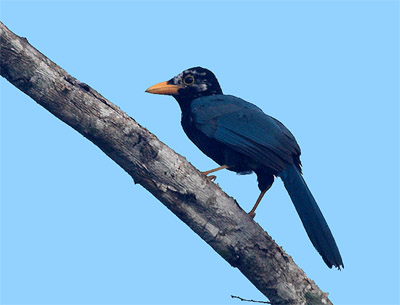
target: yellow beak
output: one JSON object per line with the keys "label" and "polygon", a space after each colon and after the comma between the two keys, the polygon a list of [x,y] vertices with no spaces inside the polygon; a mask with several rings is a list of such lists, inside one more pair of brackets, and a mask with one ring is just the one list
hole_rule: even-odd
{"label": "yellow beak", "polygon": [[178,94],[178,90],[182,88],[182,87],[176,85],[170,84],[166,81],[154,85],[148,88],[145,92],[154,94],[169,95],[176,95]]}

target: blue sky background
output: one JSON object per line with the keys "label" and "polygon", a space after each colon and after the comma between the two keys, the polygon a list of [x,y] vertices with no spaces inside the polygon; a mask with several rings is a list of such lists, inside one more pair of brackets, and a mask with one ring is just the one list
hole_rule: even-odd
{"label": "blue sky background", "polygon": [[[88,83],[202,171],[215,167],[215,163],[202,154],[186,137],[180,126],[180,111],[176,102],[170,97],[146,94],[144,90],[155,83],[169,79],[187,68],[199,65],[211,69],[217,75],[224,92],[238,96],[258,105],[267,113],[281,120],[295,135],[301,147],[305,178],[328,222],[340,248],[345,266],[342,271],[328,269],[311,244],[280,180],[276,181],[258,209],[256,219],[323,291],[328,291],[334,304],[399,304],[399,1],[359,1],[157,2],[110,1],[28,2],[3,0],[0,7],[1,21],[18,35],[26,37],[31,44],[79,80]],[[266,298],[239,272],[228,264],[184,224],[90,142],[1,78],[1,268],[0,299],[3,304],[242,304],[229,295],[261,300]],[[259,193],[255,176],[241,176],[225,171],[218,173],[217,183],[246,210],[250,210]]]}

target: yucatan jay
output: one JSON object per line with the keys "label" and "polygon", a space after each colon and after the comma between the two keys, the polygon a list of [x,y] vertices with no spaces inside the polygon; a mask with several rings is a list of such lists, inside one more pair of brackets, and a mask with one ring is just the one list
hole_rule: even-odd
{"label": "yucatan jay", "polygon": [[173,96],[177,100],[182,112],[181,124],[189,139],[204,153],[221,166],[203,173],[207,175],[218,170],[225,168],[240,174],[248,174],[254,172],[257,176],[259,188],[261,192],[253,208],[249,213],[254,218],[256,208],[264,195],[274,182],[274,177],[280,177],[291,198],[312,243],[330,269],[333,265],[338,268],[344,267],[341,256],[333,236],[314,198],[304,180],[302,174],[300,158],[300,148],[291,132],[280,122],[274,118],[265,114],[260,108],[235,96],[224,95],[214,74],[209,70],[199,67],[195,67],[186,70],[168,81],[159,83],[147,89],[146,92]]}

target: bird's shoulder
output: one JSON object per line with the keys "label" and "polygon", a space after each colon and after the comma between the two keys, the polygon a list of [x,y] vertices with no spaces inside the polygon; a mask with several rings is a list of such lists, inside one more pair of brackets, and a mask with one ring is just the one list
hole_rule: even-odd
{"label": "bird's shoulder", "polygon": [[191,109],[192,113],[197,114],[207,115],[209,117],[215,116],[218,117],[225,114],[233,113],[237,112],[248,113],[263,113],[261,109],[255,105],[244,100],[240,98],[230,95],[213,95],[211,96],[201,97],[194,100],[191,105]]}
{"label": "bird's shoulder", "polygon": [[245,124],[248,122],[254,122],[254,116],[266,116],[259,107],[240,98],[230,95],[214,95],[212,96],[200,97],[191,102],[191,114],[194,125],[208,136],[211,136],[215,134],[217,130],[224,126],[234,126],[240,121]]}
{"label": "bird's shoulder", "polygon": [[266,114],[257,106],[240,98],[230,95],[215,95],[213,96],[202,97],[193,101],[191,105],[191,111],[195,124],[200,125],[207,125],[215,131],[219,127],[224,127],[231,128],[238,131],[239,130],[244,133],[265,132],[269,132],[273,131],[286,133],[291,136],[291,134],[283,124],[274,118]]}

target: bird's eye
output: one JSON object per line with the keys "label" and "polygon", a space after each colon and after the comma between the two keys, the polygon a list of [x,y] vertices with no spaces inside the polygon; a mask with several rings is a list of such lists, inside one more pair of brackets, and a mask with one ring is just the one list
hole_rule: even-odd
{"label": "bird's eye", "polygon": [[193,84],[194,82],[194,77],[191,75],[187,75],[183,80],[183,82],[184,84],[189,86]]}

